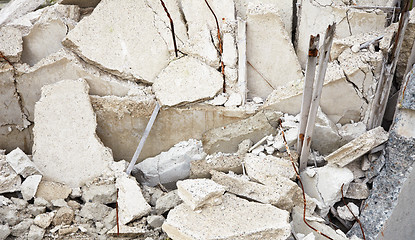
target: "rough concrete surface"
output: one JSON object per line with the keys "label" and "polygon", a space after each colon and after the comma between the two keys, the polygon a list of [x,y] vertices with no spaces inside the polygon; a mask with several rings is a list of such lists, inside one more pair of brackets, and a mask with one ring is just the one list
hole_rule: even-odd
{"label": "rough concrete surface", "polygon": [[206,205],[220,205],[222,202],[222,196],[227,188],[209,179],[186,179],[188,180],[178,181],[177,184],[178,194],[185,204],[187,204],[193,211]]}
{"label": "rough concrete surface", "polygon": [[67,184],[73,187],[77,187],[99,175],[108,167],[109,162],[113,160],[111,150],[105,147],[97,137],[95,132],[96,126],[96,122],[95,115],[92,109],[88,94],[89,87],[84,80],[77,80],[75,81],[67,80],[43,87],[41,99],[36,103],[35,110],[34,144],[33,148],[34,152],[33,158],[35,163],[43,174],[45,180],[51,180]]}
{"label": "rough concrete surface", "polygon": [[20,177],[16,173],[10,166],[6,160],[6,156],[0,156],[0,193],[11,192],[19,191],[20,189],[21,181]]}
{"label": "rough concrete surface", "polygon": [[26,14],[27,13],[36,9],[42,4],[46,2],[43,0],[16,0],[10,2],[0,10],[0,25],[1,25],[5,24]]}
{"label": "rough concrete surface", "polygon": [[17,62],[19,61],[22,54],[23,48],[23,44],[22,35],[21,33],[17,28],[5,26],[0,28],[0,51],[3,55],[5,57],[11,62]]}

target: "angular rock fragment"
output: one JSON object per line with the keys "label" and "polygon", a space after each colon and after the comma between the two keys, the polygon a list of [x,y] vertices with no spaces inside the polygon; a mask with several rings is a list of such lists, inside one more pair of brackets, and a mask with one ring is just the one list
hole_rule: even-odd
{"label": "angular rock fragment", "polygon": [[44,229],[45,229],[50,226],[55,215],[55,212],[51,212],[47,213],[43,213],[36,216],[33,223],[38,226]]}
{"label": "angular rock fragment", "polygon": [[165,220],[166,219],[162,216],[157,215],[155,216],[148,216],[147,218],[147,222],[152,228],[156,228],[161,227]]}
{"label": "angular rock fragment", "polygon": [[[46,180],[51,180],[67,184],[72,187],[76,187],[80,186],[87,181],[99,176],[108,168],[108,164],[113,161],[111,150],[105,147],[96,136],[95,130],[97,125],[88,94],[89,87],[85,81],[80,79],[76,81],[67,80],[43,87],[41,100],[35,104],[35,118],[33,156],[34,162],[39,168]],[[63,151],[61,146],[66,146]],[[68,129],[63,132],[62,129]]]}
{"label": "angular rock fragment", "polygon": [[22,35],[21,33],[17,28],[5,26],[0,28],[0,51],[3,55],[5,57],[11,62],[18,62],[20,59],[23,50],[23,46]]}
{"label": "angular rock fragment", "polygon": [[93,184],[87,185],[82,187],[82,200],[85,202],[95,202],[105,204],[115,203],[116,201],[116,193],[117,191],[114,183],[99,183],[97,184]]}
{"label": "angular rock fragment", "polygon": [[320,108],[317,113],[311,147],[313,149],[319,151],[320,154],[324,155],[329,154],[336,150],[341,146],[340,143],[341,137],[338,132],[336,125],[327,117],[327,115],[322,112]]}
{"label": "angular rock fragment", "polygon": [[249,177],[254,180],[263,183],[266,179],[274,177],[279,177],[279,176],[288,178],[294,180],[296,177],[296,175],[292,165],[291,161],[287,159],[275,157],[271,155],[264,157],[259,156],[255,156],[252,154],[247,154],[244,159],[246,171]]}
{"label": "angular rock fragment", "polygon": [[[356,219],[353,217],[355,216],[359,217],[359,207],[357,206],[352,202],[351,202],[346,205],[350,208],[348,208],[345,206],[339,206],[337,209],[337,211],[339,215],[339,217],[345,220],[349,221],[353,221]],[[352,213],[350,211],[351,209]],[[354,216],[352,215],[354,214]]]}
{"label": "angular rock fragment", "polygon": [[172,190],[174,191],[171,191],[157,199],[155,208],[156,212],[156,213],[160,215],[177,206],[183,202],[179,196],[177,190]]}
{"label": "angular rock fragment", "polygon": [[109,207],[103,204],[99,203],[91,203],[87,202],[82,208],[79,213],[79,217],[80,216],[86,219],[97,221],[101,221],[108,215],[109,215],[112,209]]}
{"label": "angular rock fragment", "polygon": [[16,237],[20,237],[21,236],[28,230],[29,230],[30,226],[33,224],[33,220],[29,218],[30,219],[25,219],[16,225],[11,228],[11,235]]}
{"label": "angular rock fragment", "polygon": [[42,178],[42,176],[40,175],[31,175],[24,180],[21,186],[21,192],[24,200],[28,201],[34,197],[36,193],[40,182]]}
{"label": "angular rock fragment", "polygon": [[142,217],[149,213],[151,209],[150,205],[148,205],[143,196],[141,190],[136,181],[131,179],[126,176],[122,176],[116,180],[116,186],[119,190],[118,198],[119,216],[119,220],[121,224],[126,224],[134,220]]}
{"label": "angular rock fragment", "polygon": [[167,218],[162,227],[163,230],[173,239],[221,239],[225,240],[238,239],[286,239],[291,233],[291,228],[289,222],[289,214],[288,212],[269,205],[251,202],[237,197],[230,194],[225,194],[223,198],[223,204],[205,208],[200,212],[195,212],[185,204],[182,204],[170,211]]}
{"label": "angular rock fragment", "polygon": [[339,135],[340,133],[342,145],[344,145],[349,142],[363,134],[367,132],[367,130],[366,125],[362,122],[358,122],[356,123],[352,123],[343,125],[339,130]]}
{"label": "angular rock fragment", "polygon": [[27,13],[32,11],[36,9],[40,6],[46,2],[43,0],[14,0],[0,10],[0,25],[2,25],[12,21],[26,14]]}
{"label": "angular rock fragment", "polygon": [[235,194],[235,195],[250,199],[266,204],[271,204],[281,209],[290,211],[299,201],[301,197],[302,198],[300,189],[295,183],[288,179],[283,177],[278,177],[276,181],[280,184],[270,185],[265,185],[257,183],[250,181],[245,177],[236,175],[231,173],[227,174],[215,171],[212,171],[212,180],[226,187],[228,192]]}
{"label": "angular rock fragment", "polygon": [[357,138],[348,143],[331,154],[324,159],[330,163],[335,164],[341,167],[343,167],[362,156],[369,151],[375,147],[383,143],[388,140],[388,134],[382,127],[378,127],[371,130],[361,135]]}
{"label": "angular rock fragment", "polygon": [[172,106],[201,101],[213,98],[218,93],[222,91],[223,83],[223,78],[221,74],[213,68],[194,58],[190,57],[183,57],[183,58],[173,61],[160,73],[154,81],[153,90],[161,105],[166,106]]}
{"label": "angular rock fragment", "polygon": [[211,154],[218,152],[237,152],[239,143],[246,139],[250,139],[255,143],[265,136],[273,133],[279,119],[282,115],[282,113],[270,111],[261,111],[249,118],[232,123],[220,128],[213,129],[204,133],[202,139],[204,148],[207,154]]}
{"label": "angular rock fragment", "polygon": [[36,166],[29,158],[20,148],[16,148],[16,149],[12,151],[8,154],[6,155],[6,159],[7,161],[17,174],[21,175],[22,177],[26,178],[29,176],[36,174],[41,174]]}
{"label": "angular rock fragment", "polygon": [[193,210],[200,208],[207,205],[219,205],[223,202],[221,198],[225,191],[225,187],[209,179],[189,179],[177,182],[178,194],[185,204],[186,204]]}
{"label": "angular rock fragment", "polygon": [[[249,96],[266,98],[276,87],[284,86],[303,77],[300,66],[289,36],[285,29],[277,10],[273,5],[257,4],[249,4],[247,12],[247,40],[248,82]],[[263,47],[266,41],[268,47]]]}
{"label": "angular rock fragment", "polygon": [[7,224],[5,225],[0,225],[0,239],[3,240],[4,240],[10,235],[11,231],[8,225]]}
{"label": "angular rock fragment", "polygon": [[53,223],[55,226],[60,225],[70,225],[74,219],[74,212],[71,208],[67,207],[61,207],[56,213],[53,219]]}
{"label": "angular rock fragment", "polygon": [[42,228],[35,225],[31,225],[30,228],[28,235],[28,239],[39,240],[43,239],[44,233],[45,235],[46,230]]}
{"label": "angular rock fragment", "polygon": [[190,174],[190,162],[196,160],[200,160],[204,158],[206,154],[204,152],[200,141],[192,139],[186,142],[181,142],[177,144],[167,152],[163,152],[159,155],[153,158],[149,158],[134,166],[132,174],[142,183],[149,186],[155,186],[158,184],[166,184],[172,186],[179,180],[188,178]]}
{"label": "angular rock fragment", "polygon": [[[166,67],[170,59],[169,51],[166,43],[155,26],[153,10],[147,5],[146,1],[137,1],[129,0],[120,2],[115,0],[102,0],[93,11],[91,15],[79,22],[75,28],[67,35],[63,42],[65,46],[70,48],[74,51],[86,61],[95,65],[105,70],[121,77],[136,80],[140,80],[151,83],[162,69]],[[108,12],[111,12],[112,18],[108,20]],[[105,21],[107,24],[100,24]]]}
{"label": "angular rock fragment", "polygon": [[242,173],[242,164],[243,158],[238,155],[228,155],[219,153],[212,156],[207,156],[206,159],[196,160],[190,162],[190,178],[210,178],[210,171],[213,170],[224,172],[228,172],[231,171],[240,174]]}
{"label": "angular rock fragment", "polygon": [[0,156],[0,193],[2,193],[20,191],[21,187],[21,181],[20,176],[16,174],[16,172],[12,169],[8,163],[5,158],[7,157],[3,156]]}

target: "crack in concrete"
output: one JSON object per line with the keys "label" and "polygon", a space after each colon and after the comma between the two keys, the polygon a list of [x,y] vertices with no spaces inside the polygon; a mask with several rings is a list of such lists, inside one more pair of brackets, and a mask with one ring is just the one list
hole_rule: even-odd
{"label": "crack in concrete", "polygon": [[345,16],[348,26],[350,35],[352,36],[353,35],[350,22],[349,17],[349,13],[350,9],[349,8],[346,12],[346,18]]}
{"label": "crack in concrete", "polygon": [[[343,73],[345,77],[346,81],[352,85],[357,95],[367,103],[365,104],[369,104],[369,102],[365,96],[364,95],[363,90],[360,90],[358,86],[352,81],[350,80],[348,76],[343,69]],[[366,74],[365,73],[365,78],[366,78]],[[366,72],[362,72],[364,73]]]}

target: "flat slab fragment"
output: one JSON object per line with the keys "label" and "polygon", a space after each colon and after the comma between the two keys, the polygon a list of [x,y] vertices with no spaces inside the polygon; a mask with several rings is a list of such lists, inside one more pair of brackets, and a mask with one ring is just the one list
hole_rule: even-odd
{"label": "flat slab fragment", "polygon": [[178,194],[181,199],[189,206],[194,210],[201,207],[205,205],[218,205],[222,202],[221,198],[225,191],[225,187],[209,179],[189,179],[177,182]]}
{"label": "flat slab fragment", "polygon": [[89,87],[85,81],[80,79],[75,81],[67,80],[43,87],[41,99],[35,104],[35,126],[33,130],[34,134],[33,158],[35,163],[43,174],[45,179],[67,184],[72,187],[79,187],[85,182],[101,175],[104,170],[108,169],[108,164],[113,161],[111,150],[105,147],[97,137],[95,131],[97,123],[90,101],[88,93]]}
{"label": "flat slab fragment", "polygon": [[8,154],[6,155],[6,159],[10,165],[14,170],[17,174],[19,174],[25,178],[26,178],[31,175],[37,174],[41,174],[40,173],[36,166],[29,158],[20,148],[16,148],[16,149],[12,151]]}
{"label": "flat slab fragment", "polygon": [[378,127],[371,130],[361,135],[357,138],[348,143],[331,154],[324,159],[330,163],[336,164],[341,167],[343,167],[362,156],[369,151],[375,147],[387,141],[389,136],[389,135],[382,127]]}
{"label": "flat slab fragment", "polygon": [[264,156],[266,157],[257,156],[253,154],[247,154],[245,157],[245,165],[248,176],[253,179],[260,182],[264,182],[267,178],[274,177],[279,177],[279,176],[288,178],[294,180],[296,177],[296,175],[290,160],[282,158],[280,158],[270,155]]}
{"label": "flat slab fragment", "polygon": [[253,239],[286,239],[290,236],[291,227],[289,223],[289,214],[286,210],[281,210],[268,204],[253,203],[230,194],[225,194],[221,205],[211,207],[203,208],[201,212],[196,212],[192,210],[186,204],[182,204],[170,211],[166,220],[162,227],[169,237],[175,240],[183,239],[190,240],[208,240],[219,239],[224,240],[239,239],[244,240]]}
{"label": "flat slab fragment", "polygon": [[20,59],[23,49],[23,43],[22,36],[21,32],[17,28],[5,26],[0,28],[0,51],[9,61],[14,62],[18,62]]}
{"label": "flat slab fragment", "polygon": [[[73,50],[86,61],[114,74],[125,78],[145,81],[151,83],[161,70],[166,67],[170,59],[170,56],[167,45],[155,26],[154,13],[145,1],[125,0],[126,1],[108,0],[102,0],[96,7],[91,15],[81,20],[77,25],[67,36],[62,43]],[[110,11],[112,18],[107,18]]]}
{"label": "flat slab fragment", "polygon": [[218,93],[222,91],[223,83],[223,78],[220,72],[200,61],[191,57],[185,57],[171,62],[157,77],[153,85],[153,89],[161,105],[172,106],[205,100],[213,98]]}

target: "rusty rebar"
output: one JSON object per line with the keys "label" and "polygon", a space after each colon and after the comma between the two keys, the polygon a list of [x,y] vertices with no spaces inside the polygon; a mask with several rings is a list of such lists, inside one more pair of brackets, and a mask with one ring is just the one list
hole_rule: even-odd
{"label": "rusty rebar", "polygon": [[119,190],[117,187],[116,200],[116,214],[117,230],[117,236],[118,238],[120,233],[119,228],[119,218],[118,203],[118,194]]}
{"label": "rusty rebar", "polygon": [[166,12],[168,19],[169,17],[171,29],[173,42],[174,46],[175,54],[176,57],[178,57],[178,51],[176,41],[175,33],[174,28],[174,24],[170,14],[163,0],[160,0],[162,6],[163,6],[165,12]]}
{"label": "rusty rebar", "polygon": [[344,182],[341,187],[341,190],[342,200],[344,204],[347,208],[349,211],[353,216],[358,223],[360,227],[363,237],[364,240],[366,240],[365,235],[362,224],[359,219],[359,218],[354,215],[356,214],[354,214],[346,203],[345,199],[344,198],[343,190]]}
{"label": "rusty rebar", "polygon": [[8,58],[4,56],[2,52],[0,50],[0,58],[4,59],[7,63],[13,67],[14,67],[12,63],[8,60]]}

